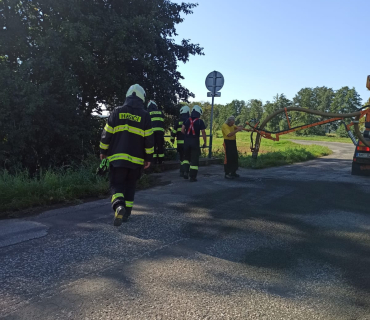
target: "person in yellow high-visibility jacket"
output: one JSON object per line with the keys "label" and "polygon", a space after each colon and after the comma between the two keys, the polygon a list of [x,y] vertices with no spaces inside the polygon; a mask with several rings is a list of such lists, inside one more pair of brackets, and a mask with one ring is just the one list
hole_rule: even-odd
{"label": "person in yellow high-visibility jacket", "polygon": [[230,116],[225,122],[222,126],[222,131],[224,139],[224,143],[225,155],[224,163],[225,179],[232,179],[240,177],[236,172],[238,169],[238,153],[236,143],[236,134],[244,129],[241,127],[237,127],[235,124],[235,116]]}

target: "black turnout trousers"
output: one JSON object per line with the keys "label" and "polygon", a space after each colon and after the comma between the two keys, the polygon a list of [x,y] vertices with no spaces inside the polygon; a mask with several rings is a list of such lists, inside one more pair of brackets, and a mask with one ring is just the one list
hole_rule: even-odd
{"label": "black turnout trousers", "polygon": [[185,159],[184,154],[185,156],[184,149],[184,144],[179,144],[181,145],[177,145],[177,152],[179,153],[179,157],[181,164],[180,169],[180,173],[184,173],[185,172],[184,169],[184,161]]}
{"label": "black turnout trousers", "polygon": [[141,167],[133,169],[124,167],[116,167],[110,166],[110,188],[112,196],[112,207],[115,212],[118,206],[124,206],[128,212],[131,212],[134,203],[134,199],[137,181],[140,177],[142,169]]}
{"label": "black turnout trousers", "polygon": [[236,140],[226,140],[225,138],[224,142],[225,154],[224,168],[225,174],[235,174],[238,169],[238,153],[236,144]]}
{"label": "black turnout trousers", "polygon": [[163,162],[164,156],[164,132],[160,131],[155,131],[154,134],[154,151],[153,158],[154,164],[159,163],[159,164]]}
{"label": "black turnout trousers", "polygon": [[197,176],[199,163],[200,151],[199,137],[195,138],[186,138],[184,144],[184,172],[189,174],[189,177],[194,178],[198,177]]}

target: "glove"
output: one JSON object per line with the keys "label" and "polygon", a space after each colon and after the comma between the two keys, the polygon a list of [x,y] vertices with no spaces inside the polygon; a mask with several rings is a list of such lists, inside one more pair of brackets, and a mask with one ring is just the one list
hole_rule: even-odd
{"label": "glove", "polygon": [[99,167],[97,168],[96,173],[97,175],[101,175],[101,176],[105,174],[109,171],[109,160],[106,158],[102,160]]}

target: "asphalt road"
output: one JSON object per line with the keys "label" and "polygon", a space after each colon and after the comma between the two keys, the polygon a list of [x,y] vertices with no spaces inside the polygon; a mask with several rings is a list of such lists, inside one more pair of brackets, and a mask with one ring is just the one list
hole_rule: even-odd
{"label": "asphalt road", "polygon": [[180,179],[175,171],[160,174],[162,186],[139,192],[135,200],[134,214],[130,222],[119,228],[113,227],[109,199],[47,212],[35,218],[0,222],[0,318],[21,320],[78,319],[326,319],[370,319],[370,178],[351,176],[350,169],[353,146],[335,143],[317,143],[331,146],[335,152],[331,156],[300,164],[263,170],[240,170],[241,178],[231,181],[223,179],[222,166],[201,167],[198,182],[194,183]]}

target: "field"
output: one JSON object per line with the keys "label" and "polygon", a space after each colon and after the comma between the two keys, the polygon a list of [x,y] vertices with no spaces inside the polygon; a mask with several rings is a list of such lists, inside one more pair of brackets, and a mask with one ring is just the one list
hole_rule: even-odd
{"label": "field", "polygon": [[[252,158],[252,154],[250,150],[250,133],[246,132],[241,132],[237,134],[237,143],[239,154],[240,167],[260,169],[270,167],[290,164],[314,159],[315,158],[325,156],[332,153],[330,149],[326,147],[315,145],[304,146],[287,140],[276,142],[266,139],[262,139],[261,146],[258,158],[255,162]],[[219,131],[213,138],[213,152],[214,156],[224,158],[223,141],[222,133]],[[203,156],[206,156],[206,150],[203,150]]]}

